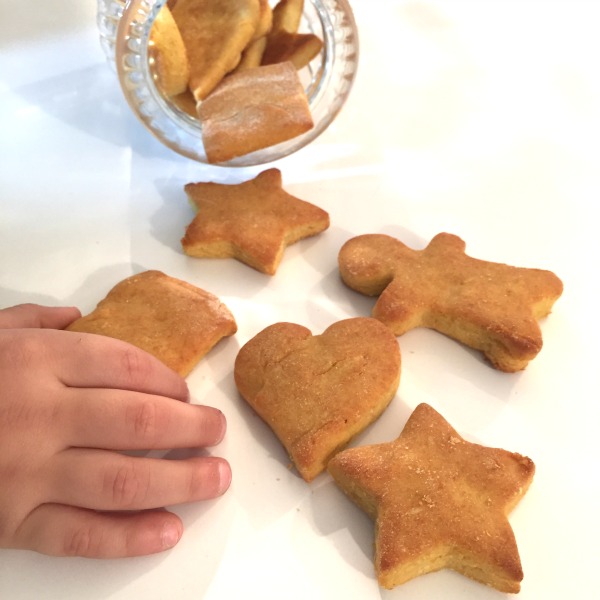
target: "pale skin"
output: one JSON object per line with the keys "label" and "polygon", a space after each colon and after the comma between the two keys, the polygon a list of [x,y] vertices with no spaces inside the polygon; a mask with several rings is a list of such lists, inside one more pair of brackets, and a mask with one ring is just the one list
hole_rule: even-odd
{"label": "pale skin", "polygon": [[53,308],[27,304],[0,310],[0,548],[27,549],[50,555],[110,558],[152,554],[174,547],[184,531],[180,518],[162,507],[217,497],[226,491],[231,481],[231,471],[226,459],[207,455],[174,460],[119,453],[126,450],[191,449],[214,446],[223,439],[227,421],[219,410],[190,403],[186,382],[152,356],[128,344],[102,336],[60,331],[81,315],[76,308]]}

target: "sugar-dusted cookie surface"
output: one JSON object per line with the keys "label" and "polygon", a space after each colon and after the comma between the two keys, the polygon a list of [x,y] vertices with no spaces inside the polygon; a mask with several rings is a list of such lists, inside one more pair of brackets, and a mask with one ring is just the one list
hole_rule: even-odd
{"label": "sugar-dusted cookie surface", "polygon": [[117,284],[97,306],[94,311],[72,323],[67,329],[73,331],[93,333],[116,338],[130,343],[153,355],[182,376],[186,376],[196,364],[219,340],[236,332],[237,326],[234,317],[226,306],[214,295],[181,280],[169,276],[159,271],[151,270],[130,277]]}
{"label": "sugar-dusted cookie surface", "polygon": [[281,171],[273,168],[262,172],[253,179],[239,184],[201,183],[191,183],[184,186],[191,203],[197,208],[197,215],[189,225],[181,242],[185,254],[196,257],[211,257],[234,258],[266,274],[274,275],[281,261],[285,248],[298,240],[318,234],[329,227],[329,214],[319,207],[291,195],[283,190]]}
{"label": "sugar-dusted cookie surface", "polygon": [[392,442],[348,449],[338,454],[329,462],[328,469],[341,489],[376,521],[375,570],[381,586],[390,589],[420,575],[446,568],[453,569],[469,577],[505,592],[519,592],[523,575],[518,549],[507,515],[525,493],[533,478],[535,467],[529,458],[501,449],[487,447],[466,441],[453,429],[443,417],[427,404],[420,404],[414,411],[398,438]]}
{"label": "sugar-dusted cookie surface", "polygon": [[329,458],[377,418],[389,404],[399,384],[401,358],[397,340],[388,328],[373,318],[353,318],[334,323],[319,335],[314,335],[306,327],[291,323],[277,323],[264,329],[242,347],[235,361],[234,374],[236,384],[241,395],[273,430],[287,451],[300,474],[306,481],[310,481],[325,469]]}
{"label": "sugar-dusted cookie surface", "polygon": [[524,369],[542,348],[542,336],[537,320],[547,315],[563,290],[562,281],[553,273],[546,270],[517,267],[475,259],[465,254],[465,242],[455,235],[440,232],[424,250],[413,250],[395,238],[381,234],[360,235],[347,241],[340,250],[338,260],[341,277],[349,287],[365,295],[379,296],[371,315],[388,325],[397,336],[419,326],[434,329],[484,353],[493,366],[502,371],[513,372]]}
{"label": "sugar-dusted cookie surface", "polygon": [[308,98],[296,68],[290,61],[242,69],[225,77],[196,109],[202,124],[202,139],[208,163],[217,164],[290,140],[312,129],[314,125]]}

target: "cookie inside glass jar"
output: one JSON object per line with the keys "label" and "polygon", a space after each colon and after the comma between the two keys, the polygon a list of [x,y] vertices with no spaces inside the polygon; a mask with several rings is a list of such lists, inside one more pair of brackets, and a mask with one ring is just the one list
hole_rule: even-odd
{"label": "cookie inside glass jar", "polygon": [[[301,149],[321,134],[335,118],[348,96],[354,80],[358,56],[358,40],[353,15],[347,0],[167,0],[99,0],[99,23],[103,45],[110,59],[113,52],[122,89],[134,113],[159,140],[177,152],[199,161],[230,166],[247,166],[271,162]],[[220,140],[217,151],[212,145],[215,139]],[[220,100],[209,102],[218,91]],[[114,5],[118,10],[109,12],[107,5]]]}

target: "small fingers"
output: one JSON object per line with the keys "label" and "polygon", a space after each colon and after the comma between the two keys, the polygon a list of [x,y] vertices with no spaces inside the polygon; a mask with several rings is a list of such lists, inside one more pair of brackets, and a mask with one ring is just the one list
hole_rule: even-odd
{"label": "small fingers", "polygon": [[81,316],[80,311],[74,307],[51,307],[34,304],[22,304],[0,310],[0,328],[39,328],[62,329]]}
{"label": "small fingers", "polygon": [[77,556],[93,558],[115,558],[148,555],[166,550],[174,546],[180,540],[183,530],[182,522],[175,514],[162,510],[148,511],[139,513],[119,514],[100,513],[75,507],[56,504],[46,504],[39,507],[29,515],[19,529],[15,543],[16,547],[55,556]]}
{"label": "small fingers", "polygon": [[62,353],[58,347],[52,357],[58,375],[66,386],[77,388],[107,388],[139,391],[184,400],[190,398],[186,381],[152,355],[126,342],[105,336],[67,331],[61,333],[61,341]]}
{"label": "small fingers", "polygon": [[231,483],[231,470],[227,461],[217,457],[194,457],[181,460],[171,460],[128,456],[109,451],[72,448],[62,452],[53,458],[49,496],[52,503],[67,504],[97,510],[143,510],[214,498],[224,493]]}
{"label": "small fingers", "polygon": [[68,402],[62,404],[58,425],[65,433],[63,438],[70,446],[120,450],[139,450],[206,447],[216,445],[223,439],[226,429],[226,419],[222,412],[215,408],[190,404],[155,395],[112,390],[81,390],[73,390]]}

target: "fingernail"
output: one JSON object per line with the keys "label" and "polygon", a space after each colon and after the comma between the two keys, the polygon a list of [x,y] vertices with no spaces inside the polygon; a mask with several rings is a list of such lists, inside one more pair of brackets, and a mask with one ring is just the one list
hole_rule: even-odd
{"label": "fingernail", "polygon": [[219,477],[218,494],[221,495],[227,491],[230,486],[232,478],[232,474],[231,469],[229,464],[226,460],[222,459],[218,461],[218,473]]}
{"label": "fingernail", "polygon": [[161,543],[164,550],[174,547],[177,544],[181,537],[181,532],[179,528],[175,525],[171,523],[166,523],[163,527],[161,534]]}
{"label": "fingernail", "polygon": [[218,436],[217,444],[221,442],[223,440],[226,433],[227,427],[227,421],[225,415],[222,411],[219,411],[220,424],[221,428],[220,434]]}

